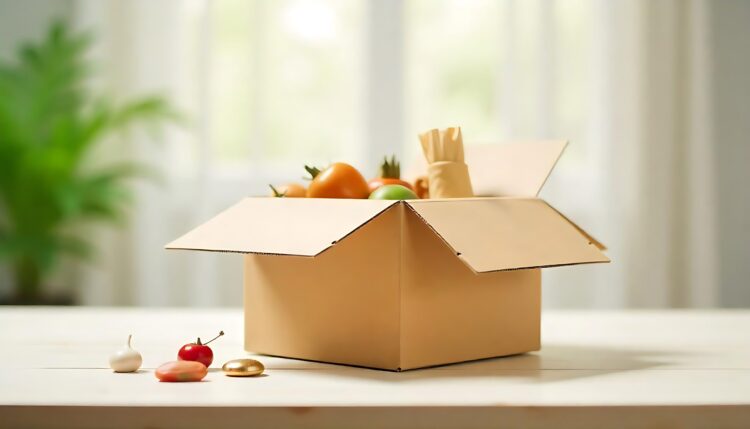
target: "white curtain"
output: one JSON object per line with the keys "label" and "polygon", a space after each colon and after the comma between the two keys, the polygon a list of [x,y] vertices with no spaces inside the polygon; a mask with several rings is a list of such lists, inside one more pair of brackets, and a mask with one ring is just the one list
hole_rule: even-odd
{"label": "white curtain", "polygon": [[699,1],[625,2],[603,2],[593,4],[595,12],[591,73],[592,96],[587,123],[590,140],[585,182],[550,189],[546,196],[566,212],[579,212],[581,221],[609,245],[613,262],[610,266],[548,274],[560,283],[545,290],[551,301],[574,305],[585,302],[593,306],[679,307],[717,305],[719,286],[717,266],[717,193],[713,154],[710,102],[711,85],[707,4]]}
{"label": "white curtain", "polygon": [[[545,274],[544,305],[550,307],[620,307],[713,306],[718,302],[715,199],[710,98],[711,83],[706,1],[509,1],[459,2],[462,16],[487,13],[496,21],[496,32],[479,41],[498,56],[491,70],[493,114],[481,141],[567,137],[574,141],[541,195],[609,246],[613,264],[548,270]],[[76,24],[94,30],[100,39],[93,57],[103,64],[100,86],[123,96],[152,91],[165,92],[190,119],[189,126],[169,130],[157,143],[142,135],[129,135],[124,150],[163,168],[163,184],[137,184],[138,201],[126,230],[96,229],[101,254],[97,262],[81,268],[79,280],[86,304],[181,305],[241,305],[241,268],[239,256],[163,251],[164,244],[247,194],[263,192],[263,184],[297,176],[290,166],[265,157],[268,133],[252,129],[245,138],[252,149],[233,166],[216,158],[216,125],[225,123],[212,94],[226,84],[243,97],[243,77],[215,67],[223,47],[215,16],[225,4],[208,1],[108,1],[80,0],[75,3]],[[329,16],[305,8],[319,24],[314,37],[348,38],[361,54],[340,85],[352,85],[351,98],[341,101],[361,122],[355,144],[341,149],[346,159],[370,166],[373,157],[394,151],[407,157],[415,155],[414,127],[431,122],[430,99],[441,94],[414,90],[421,84],[404,71],[419,46],[410,20],[414,2],[361,0],[361,8],[350,15],[365,28],[362,38],[346,33],[331,36],[325,31]],[[256,82],[269,72],[260,62],[273,54],[274,21],[257,18],[273,3],[257,0],[251,3],[246,25],[253,28],[247,42],[248,69]],[[271,114],[273,108],[256,92],[246,116]],[[585,31],[571,33],[586,40],[570,40],[569,26],[584,25]],[[320,127],[336,127],[342,122],[332,114]],[[432,2],[427,11],[447,7],[444,2]],[[440,27],[433,30],[450,36],[450,28]],[[325,115],[326,106],[321,106],[312,113]]]}

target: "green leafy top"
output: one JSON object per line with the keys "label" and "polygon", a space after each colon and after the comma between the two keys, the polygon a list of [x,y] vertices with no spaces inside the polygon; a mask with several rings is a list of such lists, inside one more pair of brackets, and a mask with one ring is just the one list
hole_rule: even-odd
{"label": "green leafy top", "polygon": [[390,159],[386,156],[383,161],[380,167],[379,173],[379,177],[385,178],[400,179],[400,164],[397,160],[395,155],[392,155]]}
{"label": "green leafy top", "polygon": [[87,34],[73,33],[62,21],[53,24],[42,42],[26,44],[20,48],[14,61],[0,64],[0,196],[0,259],[10,259],[14,267],[19,288],[34,288],[41,278],[52,269],[59,255],[66,252],[84,256],[90,249],[89,241],[72,230],[80,221],[88,219],[119,220],[130,197],[125,179],[147,172],[145,166],[126,160],[105,166],[93,167],[87,157],[93,147],[105,137],[136,123],[147,122],[154,125],[175,116],[164,99],[152,96],[118,104],[105,97],[90,94],[86,87],[90,68],[84,57],[92,39]]}

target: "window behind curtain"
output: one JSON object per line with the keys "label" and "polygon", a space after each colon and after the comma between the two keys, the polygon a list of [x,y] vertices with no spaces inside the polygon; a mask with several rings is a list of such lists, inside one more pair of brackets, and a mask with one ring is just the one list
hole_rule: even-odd
{"label": "window behind curtain", "polygon": [[[213,173],[253,178],[253,182],[300,179],[303,164],[343,160],[369,167],[374,161],[361,158],[379,151],[363,149],[368,111],[364,99],[369,83],[366,71],[369,27],[387,24],[373,21],[384,17],[367,11],[379,6],[377,0],[224,0],[206,3],[203,34],[205,46],[207,98],[206,139]],[[415,134],[431,127],[461,125],[468,143],[495,143],[511,139],[568,138],[574,141],[567,156],[582,161],[585,154],[587,101],[590,1],[569,2],[468,0],[405,0],[400,15],[404,38],[388,42],[403,44],[404,62],[399,74],[404,88],[402,96],[389,102],[404,105],[403,139],[397,144],[406,160],[421,156]]]}

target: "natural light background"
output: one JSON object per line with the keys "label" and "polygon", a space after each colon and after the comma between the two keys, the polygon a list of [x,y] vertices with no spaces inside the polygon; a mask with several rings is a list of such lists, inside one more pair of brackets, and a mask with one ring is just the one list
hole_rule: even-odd
{"label": "natural light background", "polygon": [[[178,206],[163,199],[163,190],[149,187],[144,193],[154,195],[141,217],[143,235],[133,246],[145,251],[132,257],[140,268],[132,281],[143,290],[135,295],[145,302],[207,304],[239,301],[241,276],[236,255],[201,254],[153,254],[170,235],[150,233],[166,224],[173,235],[183,232],[172,221],[164,221],[164,211],[173,210],[184,231],[245,195],[266,194],[266,183],[298,179],[303,173],[302,164],[346,160],[372,174],[381,157],[395,152],[408,165],[420,155],[416,134],[432,127],[462,125],[468,143],[496,143],[516,139],[566,138],[574,141],[555,174],[571,178],[585,172],[584,157],[590,139],[586,129],[587,103],[591,95],[586,74],[591,60],[592,2],[576,1],[563,5],[542,2],[452,1],[319,1],[303,0],[259,1],[225,0],[170,3],[165,6],[82,3],[83,24],[88,12],[94,28],[107,12],[127,17],[134,27],[148,32],[148,24],[162,13],[170,14],[169,27],[181,28],[179,39],[161,31],[166,26],[156,22],[167,49],[175,47],[174,69],[183,80],[178,87],[161,73],[144,71],[140,79],[144,85],[168,85],[184,101],[183,110],[193,113],[194,133],[174,140],[166,166],[177,182],[172,185],[183,194]],[[598,266],[548,272],[548,300],[561,306],[618,303],[608,298],[618,292],[594,285]],[[591,198],[571,204],[567,211],[593,228],[601,205]],[[130,47],[142,53],[133,59],[145,67],[164,67],[147,60],[152,41],[143,40],[150,47]],[[556,72],[555,54],[564,52],[567,65]],[[557,291],[556,276],[576,281]],[[164,263],[188,267],[188,271],[162,267]],[[93,282],[96,294],[100,293],[102,280]]]}
{"label": "natural light background", "polygon": [[92,55],[103,71],[94,85],[121,95],[158,91],[170,97],[188,117],[187,126],[171,129],[157,141],[138,133],[105,157],[127,149],[161,169],[162,184],[140,183],[131,222],[123,229],[94,228],[101,253],[95,263],[80,265],[60,275],[79,286],[84,303],[136,305],[241,305],[241,260],[235,255],[163,251],[163,245],[244,196],[267,194],[267,184],[301,179],[304,165],[346,160],[372,176],[381,157],[396,153],[408,165],[421,156],[416,134],[430,128],[461,125],[468,144],[557,138],[572,141],[541,196],[608,245],[614,264],[546,270],[543,305],[555,307],[633,307],[708,306],[727,304],[723,289],[732,280],[722,276],[723,233],[719,225],[719,181],[712,109],[711,16],[704,1],[625,2],[585,0],[548,1],[432,0],[238,0],[128,1],[70,0],[64,13],[79,28],[93,31],[99,40]]}

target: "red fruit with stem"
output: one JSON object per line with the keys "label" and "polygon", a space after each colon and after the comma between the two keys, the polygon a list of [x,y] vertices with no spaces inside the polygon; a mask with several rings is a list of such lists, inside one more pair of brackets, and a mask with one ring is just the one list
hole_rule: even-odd
{"label": "red fruit with stem", "polygon": [[178,351],[178,360],[193,361],[199,362],[208,367],[209,367],[213,361],[213,353],[208,344],[225,334],[222,330],[218,335],[206,343],[201,342],[199,337],[195,343],[190,343],[185,345]]}

